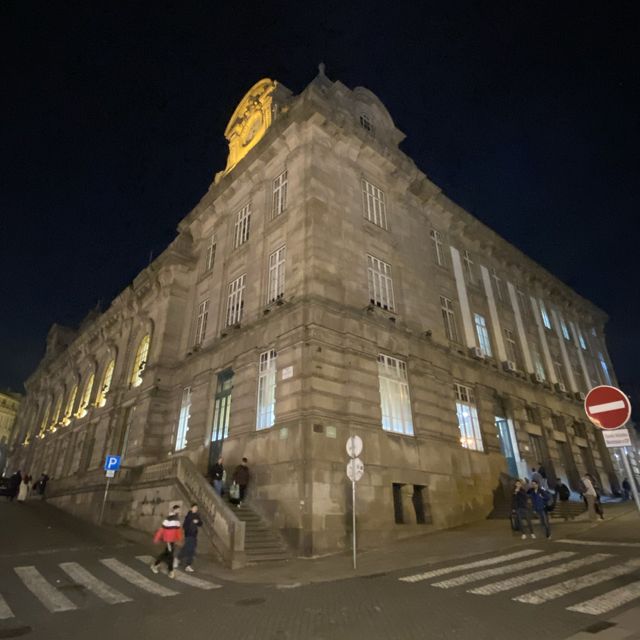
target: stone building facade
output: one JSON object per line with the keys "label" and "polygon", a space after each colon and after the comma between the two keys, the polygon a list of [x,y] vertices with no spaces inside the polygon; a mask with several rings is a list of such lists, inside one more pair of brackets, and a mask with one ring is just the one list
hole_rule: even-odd
{"label": "stone building facade", "polygon": [[176,239],[102,313],[92,312],[77,331],[53,326],[42,363],[28,380],[13,450],[12,464],[84,486],[83,476],[101,468],[106,453],[121,453],[126,466],[138,468],[186,455],[204,474],[219,454],[230,467],[246,455],[252,470],[249,503],[274,525],[297,553],[314,555],[349,545],[350,487],[345,475],[345,442],[351,434],[362,436],[365,473],[358,486],[359,530],[363,546],[487,517],[502,478],[522,476],[539,463],[577,489],[580,474],[589,470],[608,492],[618,481],[601,437],[585,418],[581,399],[590,386],[616,382],[604,340],[605,314],[450,200],[398,147],[404,137],[381,102],[371,91],[330,81],[322,71],[298,96],[268,78],[256,84],[237,107],[225,132],[230,147],[229,160],[197,206],[180,222]]}
{"label": "stone building facade", "polygon": [[20,402],[22,398],[21,394],[8,390],[0,391],[0,475],[3,474],[7,461],[8,451],[8,446],[16,420]]}

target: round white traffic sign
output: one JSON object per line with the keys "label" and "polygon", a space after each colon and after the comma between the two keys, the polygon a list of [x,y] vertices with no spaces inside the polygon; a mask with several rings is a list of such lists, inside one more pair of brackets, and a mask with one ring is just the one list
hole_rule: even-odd
{"label": "round white traffic sign", "polygon": [[362,478],[364,471],[364,465],[362,461],[358,458],[354,458],[347,463],[346,472],[349,479],[353,482],[357,482]]}
{"label": "round white traffic sign", "polygon": [[358,436],[352,436],[347,439],[346,448],[347,454],[352,458],[357,458],[361,453],[363,449],[363,444],[362,439]]}
{"label": "round white traffic sign", "polygon": [[623,426],[629,419],[631,414],[631,405],[629,399],[620,389],[607,385],[601,385],[590,390],[585,399],[584,404],[585,411],[589,420],[596,426],[602,429],[616,429]]}

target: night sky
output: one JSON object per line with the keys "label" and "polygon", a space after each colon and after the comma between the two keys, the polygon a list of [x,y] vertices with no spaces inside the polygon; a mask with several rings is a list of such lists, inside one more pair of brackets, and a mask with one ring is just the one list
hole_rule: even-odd
{"label": "night sky", "polygon": [[101,300],[104,308],[175,236],[175,227],[197,202],[227,159],[223,131],[240,98],[259,78],[271,76],[298,94],[316,75],[318,62],[325,61],[328,78],[371,89],[385,103],[397,125],[408,136],[401,148],[455,201],[610,315],[607,343],[623,388],[640,404],[640,380],[638,187],[640,183],[640,21],[633,2],[457,2],[368,3],[109,2],[39,2],[3,0],[0,4],[0,268],[0,386],[19,390],[42,356],[47,332],[52,322],[75,325]]}

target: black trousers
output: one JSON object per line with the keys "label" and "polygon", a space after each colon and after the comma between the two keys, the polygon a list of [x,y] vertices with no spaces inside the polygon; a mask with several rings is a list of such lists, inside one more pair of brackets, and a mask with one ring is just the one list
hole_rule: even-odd
{"label": "black trousers", "polygon": [[166,546],[162,553],[158,555],[154,563],[155,566],[157,566],[163,561],[165,561],[169,572],[173,571],[175,543],[166,543]]}

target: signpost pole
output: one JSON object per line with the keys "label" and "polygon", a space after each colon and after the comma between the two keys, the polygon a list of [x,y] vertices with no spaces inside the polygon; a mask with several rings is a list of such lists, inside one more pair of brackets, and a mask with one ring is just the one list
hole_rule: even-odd
{"label": "signpost pole", "polygon": [[102,504],[100,514],[99,520],[98,524],[102,524],[103,517],[106,503],[108,494],[109,487],[111,478],[107,477],[106,485]]}
{"label": "signpost pole", "polygon": [[353,558],[353,565],[354,571],[357,567],[356,552],[356,492],[355,471],[354,474],[354,480],[352,480],[352,536]]}
{"label": "signpost pole", "polygon": [[639,512],[640,510],[640,496],[637,489],[636,480],[631,470],[625,448],[621,447],[619,450],[621,454],[629,483],[630,483],[635,502]]}

